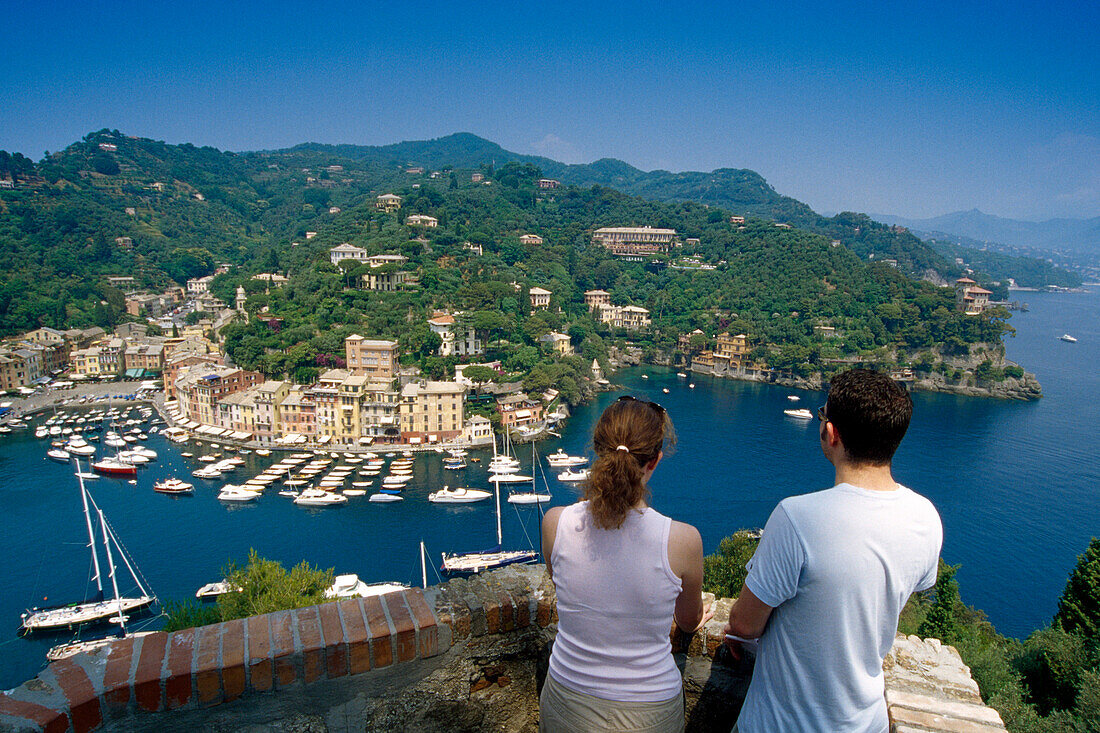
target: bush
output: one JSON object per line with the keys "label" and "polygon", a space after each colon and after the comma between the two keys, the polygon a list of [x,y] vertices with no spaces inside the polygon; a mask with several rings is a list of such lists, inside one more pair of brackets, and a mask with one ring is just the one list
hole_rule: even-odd
{"label": "bush", "polygon": [[219,596],[216,606],[202,606],[192,601],[177,602],[169,601],[164,605],[168,619],[164,631],[172,631],[278,611],[314,605],[331,600],[325,597],[325,591],[335,582],[333,569],[323,570],[312,567],[304,561],[293,567],[289,572],[278,562],[261,558],[255,550],[250,550],[248,564],[241,569],[231,562],[223,572],[229,583],[241,590]]}
{"label": "bush", "polygon": [[704,572],[703,591],[714,593],[717,598],[732,598],[738,596],[743,585],[747,572],[745,565],[754,553],[759,543],[759,538],[748,530],[741,530],[721,540],[717,553],[704,557]]}

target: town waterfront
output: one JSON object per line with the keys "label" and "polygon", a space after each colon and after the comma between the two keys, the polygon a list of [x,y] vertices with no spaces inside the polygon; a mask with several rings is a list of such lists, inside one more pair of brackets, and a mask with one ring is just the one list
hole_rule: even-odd
{"label": "town waterfront", "polygon": [[[932,499],[944,519],[946,561],[963,565],[958,576],[965,601],[985,611],[1001,633],[1021,637],[1049,621],[1074,560],[1100,528],[1100,493],[1096,489],[1100,440],[1094,427],[1099,424],[1100,294],[1018,294],[1032,309],[1011,319],[1019,334],[1007,343],[1009,355],[1038,376],[1046,396],[1035,404],[930,394],[915,394],[916,416],[895,463],[897,479]],[[88,483],[91,492],[160,599],[190,599],[201,584],[219,579],[228,559],[243,563],[250,548],[290,566],[302,560],[374,581],[420,582],[419,540],[426,540],[431,565],[438,566],[441,552],[487,548],[496,542],[492,501],[456,507],[428,503],[427,494],[445,484],[486,487],[484,460],[460,472],[444,471],[438,453],[419,454],[403,503],[373,504],[358,496],[343,507],[305,510],[270,489],[255,503],[225,506],[215,499],[217,483],[191,479],[190,472],[200,464],[179,454],[211,451],[171,445],[155,434],[147,443],[161,458],[139,472],[136,485],[108,477]],[[700,527],[707,553],[715,550],[720,539],[738,528],[761,526],[780,498],[830,486],[833,472],[818,450],[817,422],[790,419],[781,412],[793,404],[815,410],[824,394],[691,375],[682,379],[672,370],[642,367],[613,376],[628,392],[663,403],[676,423],[680,444],[652,478],[653,504],[659,510]],[[23,431],[0,437],[0,552],[6,561],[0,611],[10,633],[0,640],[0,689],[15,686],[40,670],[48,647],[67,637],[23,639],[16,636],[20,613],[32,604],[80,601],[91,572],[76,482],[69,467],[45,460],[46,443]],[[537,445],[542,455],[560,446],[570,453],[585,452],[592,422],[618,391],[578,408],[559,439]],[[538,509],[502,503],[505,546],[528,546],[537,540]],[[171,474],[196,483],[194,497],[169,497],[153,493],[152,483]],[[251,456],[228,481],[240,483],[280,457]],[[549,476],[555,504],[570,503],[578,493]],[[1075,345],[1057,340],[1066,331],[1080,339]],[[520,458],[530,461],[530,447],[520,447]],[[439,581],[429,566],[429,583]]]}

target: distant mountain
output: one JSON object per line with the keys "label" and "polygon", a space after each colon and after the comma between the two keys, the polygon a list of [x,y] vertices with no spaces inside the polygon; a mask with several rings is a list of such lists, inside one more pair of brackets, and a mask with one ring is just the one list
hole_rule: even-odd
{"label": "distant mountain", "polygon": [[1026,247],[1050,251],[1097,252],[1100,248],[1100,217],[1085,219],[1054,219],[1038,222],[1011,219],[986,214],[975,208],[925,219],[910,219],[891,215],[877,214],[871,217],[883,223],[904,226],[916,231],[945,233],[985,242],[993,242],[1020,247]]}

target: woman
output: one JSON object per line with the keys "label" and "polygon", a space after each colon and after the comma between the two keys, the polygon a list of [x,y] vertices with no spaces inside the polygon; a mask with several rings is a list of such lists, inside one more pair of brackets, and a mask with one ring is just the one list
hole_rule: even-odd
{"label": "woman", "polygon": [[703,551],[700,535],[693,526],[671,520],[649,507],[647,481],[662,459],[664,447],[675,443],[672,425],[664,409],[655,403],[623,397],[606,409],[595,426],[593,440],[596,457],[580,503],[548,510],[542,525],[543,554],[557,591],[558,631],[540,701],[540,731],[644,730],[649,731],[682,731],[684,724],[682,680],[671,653],[670,622],[691,633],[706,619],[701,597]]}

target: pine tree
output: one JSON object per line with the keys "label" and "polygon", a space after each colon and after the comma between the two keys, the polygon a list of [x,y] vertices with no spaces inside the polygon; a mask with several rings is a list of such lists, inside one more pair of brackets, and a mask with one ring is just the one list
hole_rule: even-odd
{"label": "pine tree", "polygon": [[1092,538],[1086,551],[1078,557],[1077,564],[1069,578],[1060,600],[1054,622],[1061,625],[1065,630],[1081,634],[1087,638],[1094,641],[1100,639],[1100,538]]}
{"label": "pine tree", "polygon": [[958,642],[960,634],[960,624],[955,610],[962,603],[955,575],[960,566],[947,564],[940,558],[938,576],[933,590],[934,600],[918,630],[919,636],[937,638],[948,644],[954,644]]}

